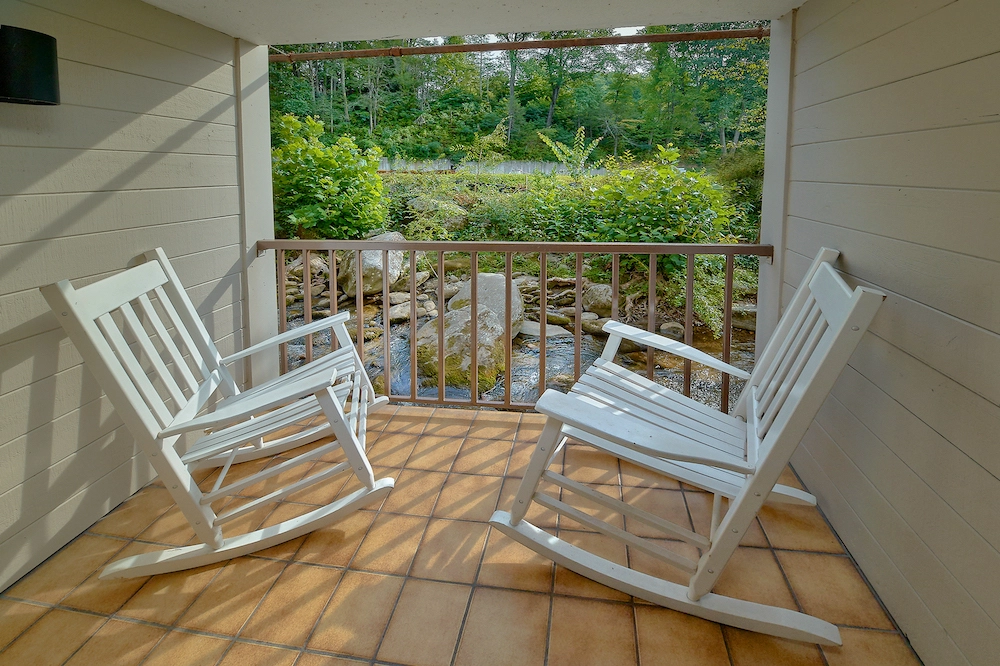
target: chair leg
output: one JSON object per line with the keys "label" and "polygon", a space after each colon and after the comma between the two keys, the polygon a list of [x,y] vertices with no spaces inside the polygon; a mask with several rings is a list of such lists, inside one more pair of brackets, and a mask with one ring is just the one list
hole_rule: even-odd
{"label": "chair leg", "polygon": [[342,407],[330,388],[314,394],[328,420],[336,438],[340,443],[347,459],[360,482],[369,490],[374,489],[375,481],[373,470],[357,437],[348,424],[347,418]]}
{"label": "chair leg", "polygon": [[516,495],[511,514],[511,521],[514,526],[523,519],[539,484],[542,475],[551,463],[552,459],[560,448],[561,429],[562,423],[552,418],[548,417]]}

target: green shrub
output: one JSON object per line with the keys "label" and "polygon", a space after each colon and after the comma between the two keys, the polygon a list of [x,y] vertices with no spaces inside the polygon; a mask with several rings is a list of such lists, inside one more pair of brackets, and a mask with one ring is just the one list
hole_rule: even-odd
{"label": "green shrub", "polygon": [[377,171],[380,153],[377,149],[361,151],[349,137],[341,137],[332,145],[322,144],[323,122],[309,117],[302,119],[288,113],[280,117],[275,129],[275,145],[272,150],[272,163],[276,232],[282,237],[351,239],[364,237],[367,232],[385,226],[387,208],[383,196],[383,183]]}

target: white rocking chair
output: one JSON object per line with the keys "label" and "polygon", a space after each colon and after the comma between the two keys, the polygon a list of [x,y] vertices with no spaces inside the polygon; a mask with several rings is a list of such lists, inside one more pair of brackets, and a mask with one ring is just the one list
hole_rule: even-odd
{"label": "white rocking chair", "polygon": [[[709,408],[628,371],[612,362],[622,337],[664,350],[743,378],[746,373],[684,345],[613,321],[604,326],[611,336],[601,357],[566,395],[548,389],[535,406],[548,417],[510,512],[496,511],[491,524],[520,543],[575,572],[644,600],[720,623],[790,639],[830,645],[841,644],[838,627],[803,613],[714,594],[712,590],[764,501],[810,504],[816,500],[802,491],[775,485],[780,475],[884,299],[883,293],[860,287],[852,291],[831,266],[840,253],[824,248],[816,258],[760,357],[731,415]],[[568,438],[714,493],[711,527],[707,537],[610,497],[547,469]],[[680,585],[616,564],[547,533],[523,519],[533,501],[690,574],[688,586]],[[538,491],[541,479],[660,531],[666,537],[690,543],[702,552],[697,563]],[[721,497],[732,498],[726,512],[722,513]]]}
{"label": "white rocking chair", "polygon": [[[270,547],[338,521],[363,506],[382,501],[394,484],[393,478],[375,479],[364,449],[367,411],[388,402],[386,397],[377,398],[347,331],[347,312],[310,323],[222,358],[161,248],[145,253],[145,263],[77,290],[66,280],[40,288],[43,295],[199,539],[204,543],[123,558],[104,568],[101,578],[119,578],[156,574],[198,567]],[[260,351],[321,330],[332,328],[341,348],[284,375],[241,393],[226,365]],[[312,485],[322,483],[351,469],[363,488],[287,521],[224,539],[221,525]],[[347,460],[217,515],[210,504],[300,464],[312,462],[340,447]],[[231,465],[281,453],[331,435],[337,439],[223,486]],[[197,468],[222,466],[211,492],[201,492],[190,472]],[[206,432],[184,452],[176,450],[185,432]],[[288,427],[306,424],[302,430],[269,440],[263,439]],[[209,412],[201,413],[216,393],[222,397]],[[321,424],[313,423],[317,416],[325,417]]]}

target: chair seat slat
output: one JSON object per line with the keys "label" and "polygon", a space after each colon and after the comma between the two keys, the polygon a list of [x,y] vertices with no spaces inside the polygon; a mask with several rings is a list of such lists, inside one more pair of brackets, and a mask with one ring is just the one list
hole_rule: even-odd
{"label": "chair seat slat", "polygon": [[664,400],[627,381],[597,370],[592,373],[585,373],[572,390],[579,391],[586,387],[592,391],[608,395],[613,402],[621,401],[645,412],[644,419],[662,426],[669,423],[671,429],[677,429],[678,433],[713,446],[723,445],[742,456],[745,440],[745,424],[741,421],[717,411],[716,423],[709,423],[687,408],[687,402],[695,402],[683,396],[670,400]]}

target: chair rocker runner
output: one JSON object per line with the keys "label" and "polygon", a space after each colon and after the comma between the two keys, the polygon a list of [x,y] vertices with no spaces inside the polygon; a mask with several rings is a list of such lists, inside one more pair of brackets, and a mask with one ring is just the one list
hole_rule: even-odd
{"label": "chair rocker runner", "polygon": [[[197,567],[267,548],[335,522],[364,506],[382,501],[394,484],[393,478],[376,479],[364,450],[367,412],[388,402],[386,397],[377,397],[346,329],[347,312],[295,328],[223,359],[161,248],[144,253],[145,263],[77,290],[66,280],[41,288],[43,295],[159,477],[202,543],[124,558],[104,568],[102,579],[156,574]],[[242,393],[226,365],[275,346],[324,329],[332,329],[340,346],[336,351]],[[350,470],[357,476],[363,488],[321,507],[268,527],[225,538],[221,526],[262,507]],[[253,485],[324,456],[340,448],[347,460],[256,498],[233,498],[221,514],[212,508]],[[232,465],[282,453],[332,435],[336,439],[232,482],[225,482]],[[202,493],[190,472],[203,467],[221,467],[212,489]],[[205,433],[184,451],[178,450],[195,431]],[[291,435],[278,432],[298,426]],[[205,409],[216,398],[214,409]]]}
{"label": "chair rocker runner", "polygon": [[[724,624],[790,639],[830,645],[841,644],[837,627],[814,616],[715,594],[712,590],[763,503],[815,504],[815,499],[805,492],[776,485],[777,480],[885,298],[881,292],[860,287],[852,291],[831,266],[840,253],[823,248],[813,263],[750,375],[675,341],[611,321],[604,327],[610,336],[603,354],[566,395],[548,389],[535,406],[548,417],[510,512],[496,511],[490,523],[515,540],[579,574],[647,601]],[[610,497],[547,468],[569,438],[614,456],[714,493],[711,527],[706,536]],[[664,350],[748,380],[731,415],[716,411],[615,365],[614,356],[623,338]],[[688,585],[679,585],[612,562],[546,533],[524,519],[532,501],[690,574]],[[702,553],[696,562],[571,506],[564,498],[569,492],[623,515],[627,526],[635,521],[663,532],[663,537],[690,543]],[[537,490],[543,479],[562,490],[562,501]],[[723,512],[722,497],[731,498]]]}

